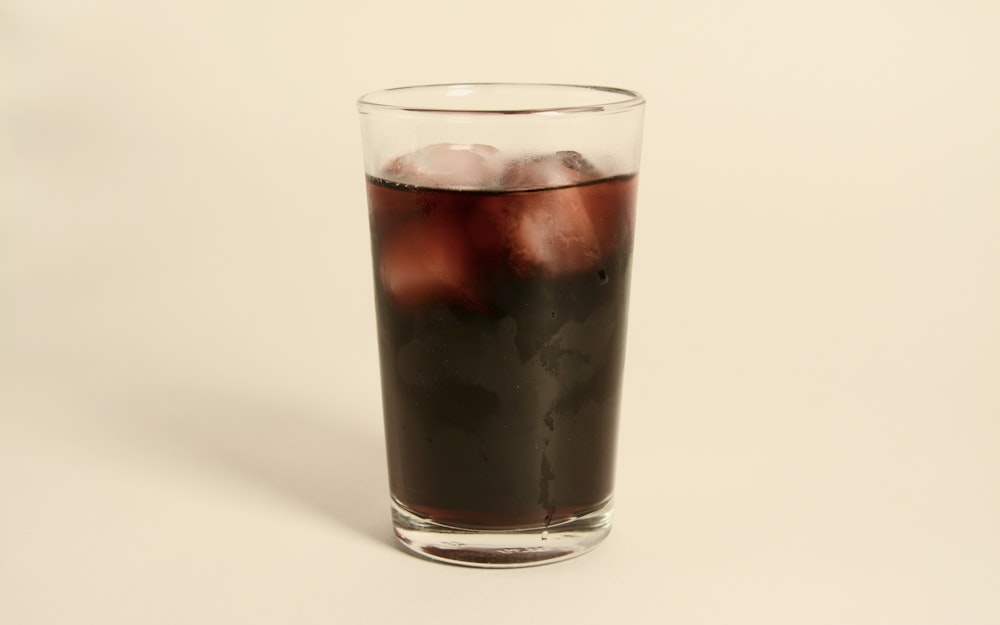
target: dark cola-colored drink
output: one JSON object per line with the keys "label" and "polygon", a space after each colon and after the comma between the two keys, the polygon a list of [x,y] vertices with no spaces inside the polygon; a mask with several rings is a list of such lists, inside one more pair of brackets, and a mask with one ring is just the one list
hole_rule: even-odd
{"label": "dark cola-colored drink", "polygon": [[[531,188],[532,177],[503,178],[502,191],[452,190],[368,178],[378,330],[391,494],[401,506],[422,517],[457,527],[495,529],[551,526],[601,508],[612,494],[616,435],[625,340],[636,183],[635,177],[589,178],[575,153],[559,153],[552,165],[573,175],[548,177],[548,181],[571,182],[554,188]],[[535,158],[534,169],[547,164]]]}

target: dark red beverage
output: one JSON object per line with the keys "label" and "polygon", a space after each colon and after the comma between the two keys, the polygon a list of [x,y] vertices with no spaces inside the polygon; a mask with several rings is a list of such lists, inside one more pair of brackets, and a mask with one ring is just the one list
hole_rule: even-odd
{"label": "dark red beverage", "polygon": [[[635,176],[593,179],[578,175],[579,182],[554,188],[507,191],[448,190],[400,184],[369,176],[368,182],[384,412],[391,494],[404,509],[447,526],[491,529],[547,527],[602,507],[611,496],[620,390],[623,365],[636,188]],[[584,169],[574,153],[561,153],[559,166],[576,173]],[[507,175],[503,188],[523,187],[532,181]]]}

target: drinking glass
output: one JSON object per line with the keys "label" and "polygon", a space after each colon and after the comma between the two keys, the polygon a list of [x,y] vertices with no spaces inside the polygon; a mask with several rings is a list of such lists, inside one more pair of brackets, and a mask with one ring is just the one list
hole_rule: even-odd
{"label": "drinking glass", "polygon": [[570,558],[596,546],[610,532],[617,429],[624,357],[644,99],[625,89],[573,85],[477,83],[404,87],[369,93],[359,99],[370,224],[383,405],[393,523],[396,535],[408,549],[430,559],[481,567],[527,566]]}

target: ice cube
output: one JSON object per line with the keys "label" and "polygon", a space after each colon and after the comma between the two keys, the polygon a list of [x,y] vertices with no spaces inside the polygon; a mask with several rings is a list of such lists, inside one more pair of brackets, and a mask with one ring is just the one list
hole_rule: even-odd
{"label": "ice cube", "polygon": [[566,187],[521,194],[507,207],[511,227],[509,245],[511,262],[516,270],[522,273],[536,273],[549,276],[559,276],[591,269],[599,265],[602,257],[601,243],[590,216],[580,187]]}
{"label": "ice cube", "polygon": [[400,156],[391,161],[385,170],[385,177],[391,181],[418,186],[455,189],[483,189],[496,188],[503,173],[505,164],[496,147],[480,144],[465,144],[439,143],[423,147],[411,153]]}
{"label": "ice cube", "polygon": [[550,154],[519,159],[508,163],[503,176],[503,188],[510,190],[520,190],[562,187],[599,179],[599,171],[577,151],[561,151]]}
{"label": "ice cube", "polygon": [[441,217],[428,217],[411,220],[393,233],[380,251],[379,268],[381,284],[388,294],[400,304],[410,308],[418,308],[436,302],[460,303],[473,308],[476,302],[472,251],[464,236],[462,224],[453,219]]}

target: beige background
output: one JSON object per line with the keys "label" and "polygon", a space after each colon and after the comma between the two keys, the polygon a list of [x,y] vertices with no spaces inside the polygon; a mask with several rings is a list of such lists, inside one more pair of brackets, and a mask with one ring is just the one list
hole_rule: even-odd
{"label": "beige background", "polygon": [[[419,623],[1000,624],[1000,5],[994,0],[598,2],[313,2],[8,0],[0,4],[0,623]],[[643,91],[648,103],[615,532],[596,552],[571,562],[530,570],[491,572],[440,566],[408,557],[392,546],[388,522],[358,125],[353,101],[363,91],[404,84],[465,80],[523,80],[613,84]]]}

